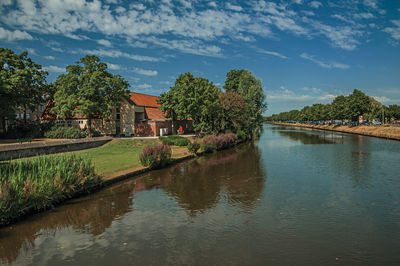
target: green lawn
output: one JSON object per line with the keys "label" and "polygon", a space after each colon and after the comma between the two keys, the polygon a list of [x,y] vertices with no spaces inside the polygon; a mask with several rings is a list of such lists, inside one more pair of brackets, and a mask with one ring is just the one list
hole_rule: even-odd
{"label": "green lawn", "polygon": [[152,145],[159,143],[158,139],[139,140],[123,139],[119,139],[117,140],[113,140],[102,146],[101,147],[84,150],[73,152],[73,153],[90,157],[94,163],[95,167],[97,173],[103,176],[110,176],[118,172],[134,168],[137,168],[141,166],[139,156],[143,148],[148,145]]}

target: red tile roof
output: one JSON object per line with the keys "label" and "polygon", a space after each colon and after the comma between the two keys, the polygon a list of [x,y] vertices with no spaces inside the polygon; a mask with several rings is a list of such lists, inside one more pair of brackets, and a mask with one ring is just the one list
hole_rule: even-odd
{"label": "red tile roof", "polygon": [[131,92],[130,95],[130,100],[134,102],[135,105],[147,107],[160,107],[160,104],[157,103],[158,97],[159,96],[155,96],[138,93]]}
{"label": "red tile roof", "polygon": [[144,108],[145,110],[146,116],[148,119],[155,120],[159,120],[166,121],[167,119],[165,115],[160,109],[152,107],[146,107]]}

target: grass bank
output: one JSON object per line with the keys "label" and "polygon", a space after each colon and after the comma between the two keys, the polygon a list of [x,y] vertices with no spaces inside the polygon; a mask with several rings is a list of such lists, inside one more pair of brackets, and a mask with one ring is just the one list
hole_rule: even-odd
{"label": "grass bank", "polygon": [[305,124],[283,123],[279,123],[275,122],[270,124],[295,126],[300,127],[316,129],[327,130],[347,133],[356,134],[375,137],[392,139],[396,140],[400,140],[400,127],[391,126],[387,125],[375,126],[351,126],[353,127],[348,126],[328,125],[315,125]]}
{"label": "grass bank", "polygon": [[26,160],[18,160],[0,163],[0,224],[6,224],[21,216],[34,212],[49,208],[79,193],[87,192],[99,186],[102,182],[101,177],[97,175],[90,159],[72,154],[67,155],[49,156],[40,156]]}

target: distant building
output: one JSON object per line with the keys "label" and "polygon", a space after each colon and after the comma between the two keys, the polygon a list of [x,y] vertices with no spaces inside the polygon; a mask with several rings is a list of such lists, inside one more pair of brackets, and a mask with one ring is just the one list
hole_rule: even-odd
{"label": "distant building", "polygon": [[[131,92],[128,98],[122,101],[120,105],[115,108],[110,119],[101,118],[100,115],[92,120],[92,128],[104,135],[123,136],[159,136],[161,131],[165,134],[172,134],[172,125],[174,125],[174,131],[181,126],[185,132],[193,132],[192,120],[168,121],[164,113],[159,109],[160,105],[157,103],[158,97],[144,94]],[[78,115],[68,119],[58,119],[56,114],[51,114],[51,109],[54,105],[54,103],[49,103],[43,113],[42,120],[46,120],[55,119],[58,126],[74,126],[83,129],[87,127],[88,119],[82,116]]]}

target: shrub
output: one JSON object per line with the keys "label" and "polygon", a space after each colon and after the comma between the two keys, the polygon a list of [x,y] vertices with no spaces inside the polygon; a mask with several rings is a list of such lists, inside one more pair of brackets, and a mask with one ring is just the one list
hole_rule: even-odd
{"label": "shrub", "polygon": [[32,159],[14,161],[0,164],[0,224],[4,224],[24,214],[27,209],[40,210],[50,207],[70,197],[77,192],[87,191],[97,186],[101,183],[101,178],[95,174],[94,168],[90,159],[73,155],[60,155],[58,156],[39,156]]}
{"label": "shrub", "polygon": [[43,135],[47,138],[49,138],[64,139],[62,138],[69,139],[73,139],[82,138],[86,137],[86,133],[85,130],[74,127],[63,127],[53,126],[50,130]]}
{"label": "shrub", "polygon": [[145,147],[140,155],[140,161],[143,166],[149,167],[153,169],[162,167],[168,164],[170,161],[171,156],[172,152],[170,146],[165,144],[158,144],[160,145],[152,146],[147,146]]}
{"label": "shrub", "polygon": [[221,134],[217,136],[213,135],[209,135],[203,138],[203,143],[202,148],[204,152],[211,152],[215,150],[219,150],[227,148],[232,147],[237,144],[238,140],[238,138],[236,134],[232,133],[227,133],[225,134]]}
{"label": "shrub", "polygon": [[189,140],[186,138],[176,135],[169,135],[171,136],[163,137],[159,137],[160,141],[165,144],[168,145],[185,146],[186,146],[189,144]]}
{"label": "shrub", "polygon": [[11,125],[7,132],[3,133],[1,137],[13,139],[20,138],[34,138],[41,137],[41,127],[39,123],[27,121],[26,123],[19,121],[17,121],[17,122]]}
{"label": "shrub", "polygon": [[190,153],[194,154],[198,154],[197,153],[200,148],[200,144],[196,141],[192,141],[194,142],[190,142],[187,146],[188,149]]}
{"label": "shrub", "polygon": [[244,141],[248,138],[247,137],[245,132],[241,130],[237,130],[236,134],[238,138],[242,141]]}
{"label": "shrub", "polygon": [[217,137],[214,135],[208,135],[203,138],[202,146],[201,144],[201,146],[203,151],[207,153],[211,152],[217,149]]}

